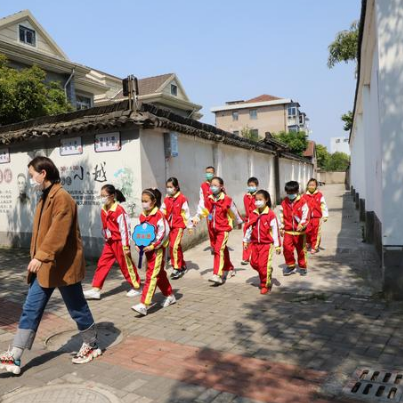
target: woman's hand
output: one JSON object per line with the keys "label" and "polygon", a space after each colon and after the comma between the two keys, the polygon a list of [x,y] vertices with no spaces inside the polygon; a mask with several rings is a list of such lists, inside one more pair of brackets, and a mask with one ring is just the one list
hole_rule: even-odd
{"label": "woman's hand", "polygon": [[148,246],[143,249],[144,252],[148,252],[154,250],[154,247],[151,245]]}
{"label": "woman's hand", "polygon": [[297,228],[297,229],[298,232],[302,232],[304,228],[304,226],[300,224],[299,224]]}
{"label": "woman's hand", "polygon": [[35,258],[31,260],[27,268],[28,271],[32,273],[37,273],[41,267],[42,263],[42,262]]}
{"label": "woman's hand", "polygon": [[248,249],[249,245],[249,243],[244,242],[243,245],[243,249],[246,250]]}
{"label": "woman's hand", "polygon": [[136,244],[135,246],[135,250],[139,253],[140,253],[140,249]]}
{"label": "woman's hand", "polygon": [[131,252],[130,249],[125,249],[124,252],[126,256],[130,257],[131,256]]}

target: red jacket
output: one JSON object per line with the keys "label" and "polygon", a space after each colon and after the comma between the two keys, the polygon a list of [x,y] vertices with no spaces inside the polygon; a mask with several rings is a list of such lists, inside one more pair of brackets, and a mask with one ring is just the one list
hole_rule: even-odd
{"label": "red jacket", "polygon": [[309,207],[310,211],[310,218],[328,218],[328,210],[326,202],[323,195],[320,191],[316,190],[314,193],[306,192],[303,197],[307,203]]}
{"label": "red jacket", "polygon": [[309,221],[309,207],[304,198],[299,195],[292,203],[288,197],[283,200],[280,206],[280,213],[281,229],[292,232],[297,232],[297,228],[300,223],[305,229]]}
{"label": "red jacket", "polygon": [[199,202],[197,208],[197,213],[200,217],[203,213],[204,208],[205,210],[205,202],[208,197],[212,194],[210,187],[211,186],[210,182],[206,181],[201,184],[199,192]]}
{"label": "red jacket", "polygon": [[279,233],[279,228],[277,218],[273,210],[268,207],[266,207],[261,214],[257,209],[253,211],[248,222],[245,235],[244,242],[248,243],[259,244],[273,244],[277,248],[281,247],[281,241]]}
{"label": "red jacket", "polygon": [[255,203],[256,197],[256,193],[253,194],[249,193],[245,193],[243,201],[244,199],[245,215],[245,221],[247,222],[252,214],[256,208]]}
{"label": "red jacket", "polygon": [[211,194],[205,201],[205,205],[203,210],[200,215],[208,218],[208,224],[210,228],[216,231],[225,231],[227,232],[232,230],[234,225],[235,220],[237,224],[241,224],[243,221],[239,214],[237,209],[232,199],[223,192],[222,191],[220,195],[217,199]]}
{"label": "red jacket", "polygon": [[191,226],[190,215],[189,207],[187,198],[179,192],[173,196],[166,196],[162,205],[161,210],[164,214],[168,222],[171,229],[178,228],[184,229]]}
{"label": "red jacket", "polygon": [[121,241],[123,246],[130,246],[130,234],[129,219],[127,214],[124,209],[119,203],[115,202],[110,208],[109,210],[106,210],[104,205],[101,211],[102,229],[103,235],[106,240]]}
{"label": "red jacket", "polygon": [[143,212],[139,217],[140,223],[147,222],[154,226],[156,230],[156,239],[151,245],[156,249],[167,246],[169,239],[169,234],[170,230],[167,222],[163,213],[155,206],[151,212],[147,214]]}

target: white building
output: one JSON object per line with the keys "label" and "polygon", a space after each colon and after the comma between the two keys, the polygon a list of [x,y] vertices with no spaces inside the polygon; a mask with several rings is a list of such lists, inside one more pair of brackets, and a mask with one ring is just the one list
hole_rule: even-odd
{"label": "white building", "polygon": [[350,155],[350,152],[349,141],[348,137],[332,137],[331,140],[330,151],[332,154],[336,152],[341,152]]}
{"label": "white building", "polygon": [[361,218],[365,220],[366,240],[374,243],[381,258],[383,279],[383,289],[387,297],[403,299],[403,107],[403,0],[363,0],[362,5],[359,39],[358,72],[353,125],[350,137],[351,158],[350,179],[352,190],[361,213]]}

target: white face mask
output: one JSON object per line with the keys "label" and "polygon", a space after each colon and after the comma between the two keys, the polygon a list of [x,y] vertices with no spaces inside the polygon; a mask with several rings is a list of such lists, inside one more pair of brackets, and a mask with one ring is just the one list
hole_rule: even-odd
{"label": "white face mask", "polygon": [[34,191],[38,191],[42,190],[42,183],[37,182],[32,176],[30,179],[30,183],[31,187]]}
{"label": "white face mask", "polygon": [[176,189],[174,188],[166,188],[167,194],[170,195],[174,195],[176,193]]}
{"label": "white face mask", "polygon": [[100,202],[102,206],[107,204],[109,198],[107,197],[101,197]]}
{"label": "white face mask", "polygon": [[265,202],[261,200],[257,200],[255,201],[255,205],[257,208],[261,208],[265,206]]}
{"label": "white face mask", "polygon": [[146,210],[147,211],[151,209],[151,203],[149,202],[143,202],[142,205],[143,210]]}

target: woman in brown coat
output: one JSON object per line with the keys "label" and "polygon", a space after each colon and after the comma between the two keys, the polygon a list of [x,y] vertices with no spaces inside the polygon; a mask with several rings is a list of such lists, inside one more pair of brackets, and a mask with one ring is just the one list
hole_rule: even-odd
{"label": "woman in brown coat", "polygon": [[11,350],[0,356],[0,368],[15,374],[19,374],[21,370],[21,357],[24,350],[31,348],[45,308],[55,288],[58,288],[72,318],[76,323],[83,339],[83,344],[76,356],[72,359],[73,363],[86,363],[102,354],[97,345],[96,327],[91,313],[83,294],[81,282],[84,277],[85,265],[82,242],[78,221],[77,206],[74,200],[61,186],[59,172],[53,161],[45,157],[37,157],[29,163],[28,167],[31,178],[31,184],[37,191],[41,190],[42,194],[36,210],[33,227],[31,245],[31,260],[28,266],[28,276],[29,290]]}

